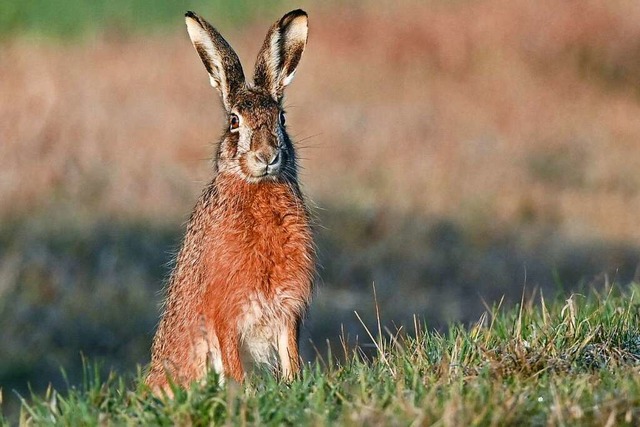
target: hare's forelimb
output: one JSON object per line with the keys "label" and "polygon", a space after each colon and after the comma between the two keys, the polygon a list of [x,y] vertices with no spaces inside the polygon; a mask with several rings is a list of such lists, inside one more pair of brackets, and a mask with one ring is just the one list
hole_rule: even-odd
{"label": "hare's forelimb", "polygon": [[220,350],[222,365],[224,373],[236,381],[241,382],[244,378],[245,375],[241,360],[240,354],[239,339],[237,333],[230,328],[222,328],[218,336],[218,340],[220,344]]}
{"label": "hare's forelimb", "polygon": [[280,373],[282,378],[286,381],[292,381],[298,373],[300,369],[300,358],[298,350],[299,320],[288,322],[279,333],[277,340],[279,361],[280,363]]}

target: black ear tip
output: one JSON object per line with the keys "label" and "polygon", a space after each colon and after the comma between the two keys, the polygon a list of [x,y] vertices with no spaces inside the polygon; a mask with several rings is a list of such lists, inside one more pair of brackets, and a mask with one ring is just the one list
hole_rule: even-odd
{"label": "black ear tip", "polygon": [[198,16],[192,11],[188,11],[185,13],[185,17],[190,18],[196,20],[197,20]]}
{"label": "black ear tip", "polygon": [[296,10],[291,11],[284,15],[281,21],[285,21],[289,22],[294,19],[302,16],[306,17],[308,16],[306,12],[304,10],[300,9],[296,9]]}
{"label": "black ear tip", "polygon": [[294,20],[299,17],[303,17],[307,18],[308,16],[306,12],[304,10],[300,9],[296,9],[296,10],[291,11],[286,14],[281,18],[280,23],[280,27],[284,27],[288,25]]}

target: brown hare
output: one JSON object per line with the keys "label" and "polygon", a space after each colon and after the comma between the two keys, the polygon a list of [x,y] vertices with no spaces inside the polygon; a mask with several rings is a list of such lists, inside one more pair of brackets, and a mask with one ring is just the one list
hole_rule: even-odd
{"label": "brown hare", "polygon": [[286,132],[282,102],[284,89],[292,80],[306,44],[308,30],[306,13],[300,9],[286,14],[270,28],[258,56],[252,83],[246,81],[237,55],[224,38],[206,21],[193,12],[186,13],[186,24],[190,38],[208,73],[211,84],[220,91],[228,122],[217,149],[214,178],[205,188],[194,209],[167,288],[163,312],[152,346],[152,358],[146,382],[154,391],[171,393],[168,384],[170,380],[182,386],[203,378],[209,369],[217,371],[222,377],[242,381],[248,368],[254,363],[278,366],[281,377],[290,381],[299,370],[298,333],[301,321],[311,297],[315,263],[313,240],[309,216],[297,179],[296,157],[293,144]]}

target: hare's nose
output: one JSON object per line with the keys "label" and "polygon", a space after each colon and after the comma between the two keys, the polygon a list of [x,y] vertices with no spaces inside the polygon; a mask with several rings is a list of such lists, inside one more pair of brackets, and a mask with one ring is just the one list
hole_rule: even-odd
{"label": "hare's nose", "polygon": [[257,159],[263,164],[268,166],[272,166],[278,163],[280,159],[280,150],[276,150],[275,152],[271,152],[267,153],[263,152],[260,152],[256,154]]}
{"label": "hare's nose", "polygon": [[270,166],[272,166],[280,162],[280,150],[278,150],[272,155],[271,159],[268,164]]}

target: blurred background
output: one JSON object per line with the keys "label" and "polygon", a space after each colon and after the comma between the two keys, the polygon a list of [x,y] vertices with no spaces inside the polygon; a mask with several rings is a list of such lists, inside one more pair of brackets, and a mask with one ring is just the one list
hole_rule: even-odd
{"label": "blurred background", "polygon": [[302,164],[301,181],[315,212],[320,264],[317,292],[302,335],[306,360],[326,354],[327,342],[338,343],[342,329],[351,341],[369,342],[354,309],[369,327],[375,325],[374,284],[382,322],[392,330],[405,324],[410,334],[415,313],[431,329],[444,330],[448,322],[472,322],[504,296],[504,305],[514,305],[524,295],[543,292],[549,298],[611,283],[626,285],[640,276],[640,3],[633,0],[482,0],[271,2],[114,0],[81,1],[12,0],[0,2],[0,383],[6,407],[15,391],[28,396],[28,384],[38,393],[50,383],[59,386],[81,380],[81,355],[124,374],[149,361],[149,348],[158,318],[162,289],[194,202],[211,175],[212,148],[226,122],[219,99],[186,35],[182,13],[191,8],[209,19],[237,50],[249,75],[268,26],[290,9],[303,6],[310,14],[310,38],[302,63],[286,97],[289,131],[298,145]]}

